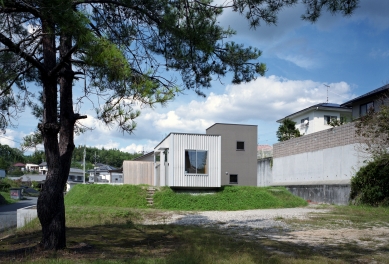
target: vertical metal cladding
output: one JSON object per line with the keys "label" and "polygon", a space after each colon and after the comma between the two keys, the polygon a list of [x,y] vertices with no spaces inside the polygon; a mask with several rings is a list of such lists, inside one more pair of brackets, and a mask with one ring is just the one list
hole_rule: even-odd
{"label": "vertical metal cladding", "polygon": [[[220,141],[221,143],[220,136],[216,135],[190,134],[172,134],[172,141],[170,146],[169,157],[171,159],[169,162],[169,186],[174,187],[220,187]],[[185,150],[203,150],[207,151],[208,174],[185,174]]]}

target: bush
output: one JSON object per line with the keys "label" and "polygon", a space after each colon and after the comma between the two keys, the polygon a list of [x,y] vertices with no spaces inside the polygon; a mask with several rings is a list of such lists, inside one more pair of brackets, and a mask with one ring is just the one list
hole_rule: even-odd
{"label": "bush", "polygon": [[351,186],[350,199],[353,203],[357,205],[364,204],[374,206],[384,205],[389,206],[389,154],[384,154],[370,162],[365,166],[361,168],[351,180]]}

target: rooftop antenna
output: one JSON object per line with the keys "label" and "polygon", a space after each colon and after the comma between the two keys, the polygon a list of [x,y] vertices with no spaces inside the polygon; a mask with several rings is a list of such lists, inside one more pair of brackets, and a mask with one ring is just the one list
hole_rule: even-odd
{"label": "rooftop antenna", "polygon": [[328,102],[328,89],[330,86],[325,84],[323,85],[327,87],[327,104]]}

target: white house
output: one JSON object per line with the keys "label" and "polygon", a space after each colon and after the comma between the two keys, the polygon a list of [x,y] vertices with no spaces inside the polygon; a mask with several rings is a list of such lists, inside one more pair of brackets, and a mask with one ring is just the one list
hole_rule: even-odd
{"label": "white house", "polygon": [[301,135],[306,135],[331,128],[331,127],[328,123],[333,119],[351,121],[351,114],[352,110],[350,107],[342,106],[338,104],[328,103],[321,103],[309,107],[289,115],[276,121],[281,124],[283,120],[287,118],[295,122],[296,122],[296,128],[299,129]]}
{"label": "white house", "polygon": [[154,182],[156,186],[183,187],[190,188],[221,187],[221,169],[220,165],[221,161],[221,135],[201,134],[175,133],[171,133],[154,148],[155,165]]}
{"label": "white house", "polygon": [[38,172],[39,170],[39,165],[35,164],[27,163],[25,166],[26,171],[28,171],[30,172],[34,171]]}
{"label": "white house", "polygon": [[123,174],[122,169],[118,169],[109,165],[102,164],[98,162],[93,170],[88,170],[89,175],[89,182],[92,183],[123,183]]}
{"label": "white house", "polygon": [[41,162],[43,163],[39,164],[39,174],[44,175],[46,175],[47,171],[48,171],[47,162]]}

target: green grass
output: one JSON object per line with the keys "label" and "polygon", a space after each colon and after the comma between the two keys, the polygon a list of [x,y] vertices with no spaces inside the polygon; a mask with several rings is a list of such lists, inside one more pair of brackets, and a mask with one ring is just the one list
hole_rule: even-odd
{"label": "green grass", "polygon": [[124,185],[114,186],[106,184],[96,184],[86,185],[80,184],[73,187],[71,191],[66,194],[65,199],[65,205],[80,205],[103,206],[121,207],[140,208],[147,208],[146,193],[146,189],[141,186],[133,185]]}
{"label": "green grass", "polygon": [[15,200],[10,198],[10,193],[8,192],[0,192],[0,205],[5,204],[15,203],[17,201]]}
{"label": "green grass", "polygon": [[214,194],[196,195],[192,195],[185,193],[176,193],[169,188],[165,187],[160,191],[155,193],[154,198],[154,208],[174,210],[244,210],[255,209],[278,208],[285,208],[306,206],[307,202],[301,198],[293,195],[283,187],[260,187],[238,186],[224,186],[219,191]]}

